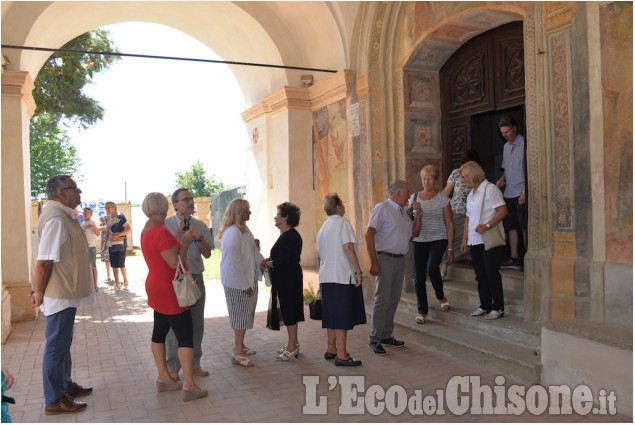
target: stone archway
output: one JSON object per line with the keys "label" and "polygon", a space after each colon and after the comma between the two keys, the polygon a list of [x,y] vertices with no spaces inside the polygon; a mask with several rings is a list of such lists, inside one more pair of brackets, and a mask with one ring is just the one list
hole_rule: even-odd
{"label": "stone archway", "polygon": [[[58,47],[74,37],[91,29],[122,21],[142,21],[160,23],[180,30],[199,40],[227,60],[267,64],[276,64],[336,70],[345,69],[348,34],[342,28],[350,32],[357,8],[356,4],[329,5],[325,2],[307,2],[288,8],[283,3],[179,2],[7,2],[2,5],[2,44],[18,46]],[[3,48],[2,79],[2,199],[8,207],[2,215],[2,281],[13,295],[14,320],[32,319],[35,313],[27,303],[31,279],[31,231],[28,123],[35,107],[32,97],[33,80],[49,54],[45,52],[27,51]],[[245,103],[249,108],[284,87],[302,88],[301,75],[307,72],[300,69],[252,68],[236,66],[231,67],[245,96]],[[269,163],[257,163],[253,174],[246,179],[259,187],[271,174],[286,175],[286,192],[303,193],[305,188],[290,187],[292,162],[277,161],[275,171]],[[289,129],[292,117],[282,116],[279,126],[265,134],[273,141],[287,144],[292,137],[295,144],[311,147],[310,130],[306,138],[297,138]],[[254,221],[261,221],[270,227],[270,202],[265,192],[261,210],[255,210]],[[313,76],[316,83],[327,78],[331,73],[316,72]],[[281,109],[288,110],[289,96],[280,99]],[[305,25],[306,20],[320,21],[319,28]],[[299,171],[308,175],[297,181],[311,180],[306,167]],[[262,245],[271,246],[271,237],[267,237]],[[327,40],[321,32],[329,34]]]}
{"label": "stone archway", "polygon": [[[474,8],[448,18],[419,37],[403,61],[395,84],[398,89],[396,107],[398,112],[396,138],[403,142],[398,156],[404,159],[404,171],[407,181],[418,181],[418,172],[424,163],[436,163],[445,175],[441,127],[441,93],[439,71],[453,53],[468,40],[491,29],[513,21],[523,20],[525,51],[535,52],[536,41],[534,16],[521,9],[497,8]],[[550,286],[544,264],[532,268],[532,255],[550,245],[549,238],[542,234],[541,225],[549,218],[540,212],[546,206],[540,195],[543,183],[534,185],[529,194],[529,251],[527,256],[529,267],[525,269],[524,309],[525,319],[538,320],[548,307],[544,303],[544,289]],[[536,83],[537,57],[532,53],[525,55],[526,113],[526,131],[528,139],[539,141]],[[546,164],[546,159],[539,157],[540,143],[535,143],[527,147],[528,180],[535,182],[546,182],[546,176],[540,173],[540,163]]]}

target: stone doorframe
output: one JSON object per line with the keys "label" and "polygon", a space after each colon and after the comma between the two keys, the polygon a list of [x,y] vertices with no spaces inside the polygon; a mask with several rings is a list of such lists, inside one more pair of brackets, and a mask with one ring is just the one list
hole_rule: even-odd
{"label": "stone doorframe", "polygon": [[[384,123],[372,123],[373,129],[378,125],[385,126],[378,131],[374,130],[370,134],[387,133],[382,138],[398,142],[386,147],[386,156],[394,158],[398,178],[407,178],[413,171],[408,169],[406,158],[406,148],[411,141],[407,140],[405,102],[420,102],[429,118],[423,123],[433,138],[437,136],[441,148],[440,92],[438,72],[450,56],[468,40],[491,29],[512,21],[523,20],[525,58],[526,120],[527,155],[528,178],[533,184],[529,185],[529,198],[528,249],[525,259],[524,311],[526,320],[540,322],[549,319],[551,295],[551,267],[552,253],[550,191],[551,172],[550,155],[551,147],[547,138],[550,126],[547,116],[539,113],[540,100],[544,97],[546,59],[542,48],[545,35],[541,23],[542,7],[538,4],[529,8],[491,4],[467,9],[429,28],[418,39],[413,40],[410,51],[405,54],[397,48],[405,32],[400,11],[406,3],[389,3],[378,13],[375,28],[382,28],[380,48],[388,50],[375,56],[383,68],[395,71],[385,73],[381,81],[382,90],[371,91],[371,111],[381,105],[385,111],[395,111],[393,116],[389,113]],[[412,82],[407,80],[405,70],[414,68],[422,71],[422,78],[415,82],[423,88],[418,99],[405,99],[404,86]],[[382,172],[390,175],[383,177],[389,180],[393,177],[389,167]],[[368,64],[372,74],[373,62]],[[381,94],[372,99],[373,92]]]}

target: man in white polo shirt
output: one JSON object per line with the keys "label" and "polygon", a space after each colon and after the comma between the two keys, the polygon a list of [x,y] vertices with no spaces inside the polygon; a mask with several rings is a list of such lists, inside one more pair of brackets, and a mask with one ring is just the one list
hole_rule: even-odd
{"label": "man in white polo shirt", "polygon": [[[406,344],[394,338],[392,334],[394,327],[394,318],[401,295],[405,271],[405,256],[408,252],[413,227],[412,214],[412,208],[406,209],[410,193],[408,183],[400,179],[390,186],[388,192],[389,196],[387,200],[376,205],[372,211],[367,232],[365,236],[366,243],[371,262],[370,274],[376,277],[376,288],[371,323],[371,330],[369,338],[369,349],[377,355],[386,355],[383,345],[399,348]],[[419,203],[414,204],[419,214],[421,208]]]}

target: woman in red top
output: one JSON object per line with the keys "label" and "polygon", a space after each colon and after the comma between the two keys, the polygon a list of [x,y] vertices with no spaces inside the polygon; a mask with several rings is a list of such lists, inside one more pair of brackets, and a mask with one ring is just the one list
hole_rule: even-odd
{"label": "woman in red top", "polygon": [[[149,218],[141,234],[141,246],[144,258],[148,266],[149,271],[146,281],[146,290],[148,297],[148,305],[154,309],[154,324],[151,347],[159,375],[156,382],[157,392],[183,390],[183,400],[188,401],[208,396],[207,390],[203,390],[194,383],[193,366],[193,331],[190,307],[180,308],[172,283],[178,262],[179,255],[183,260],[193,239],[192,230],[183,230],[184,224],[179,228],[176,237],[182,240],[182,246],[177,240],[164,226],[169,204],[167,199],[162,193],[152,192],[145,197],[142,207],[144,214]],[[184,375],[184,385],[170,377],[166,361],[165,338],[171,327],[174,331],[178,342],[178,355]]]}

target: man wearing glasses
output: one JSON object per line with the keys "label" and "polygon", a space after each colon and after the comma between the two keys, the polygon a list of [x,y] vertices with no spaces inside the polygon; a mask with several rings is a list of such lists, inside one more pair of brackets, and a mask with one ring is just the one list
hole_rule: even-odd
{"label": "man wearing glasses", "polygon": [[[200,361],[202,354],[201,346],[204,332],[204,321],[205,289],[203,277],[204,265],[201,256],[209,258],[214,247],[214,241],[207,225],[193,217],[195,205],[193,198],[188,188],[179,188],[172,194],[172,202],[177,214],[165,220],[165,226],[178,240],[177,233],[181,230],[192,229],[195,239],[188,249],[185,261],[188,269],[191,273],[201,292],[201,297],[191,308],[193,326],[194,370],[194,376],[208,376],[209,372],[200,366]],[[178,381],[181,367],[178,357],[178,344],[174,333],[171,328],[166,338],[167,365],[172,378]]]}
{"label": "man wearing glasses", "polygon": [[75,398],[87,395],[93,392],[92,387],[84,387],[71,380],[71,347],[75,317],[77,308],[91,304],[94,300],[93,279],[88,244],[83,229],[74,217],[75,209],[81,202],[81,191],[71,177],[66,175],[59,175],[49,179],[47,183],[47,194],[49,201],[42,210],[36,229],[36,242],[37,250],[34,283],[30,296],[32,307],[40,307],[42,314],[46,316],[46,327],[45,332],[46,342],[43,360],[43,384],[45,400],[45,414],[73,413],[81,411],[87,407],[87,403],[75,401]]}

